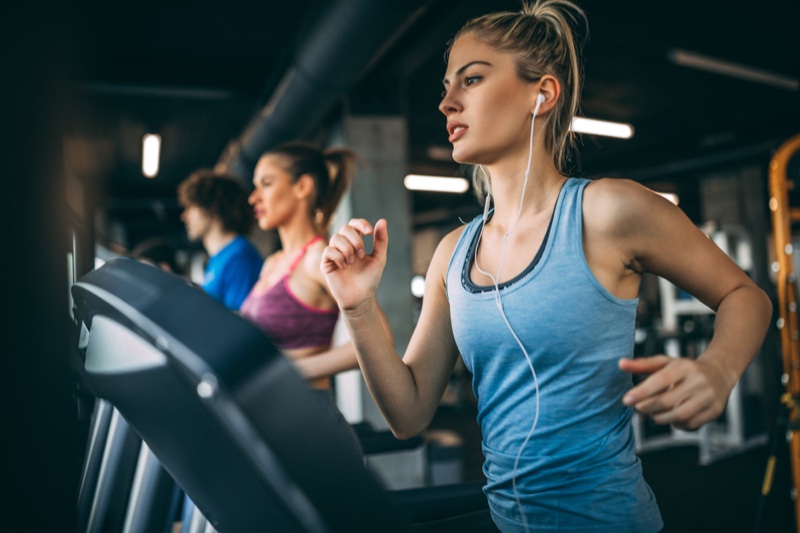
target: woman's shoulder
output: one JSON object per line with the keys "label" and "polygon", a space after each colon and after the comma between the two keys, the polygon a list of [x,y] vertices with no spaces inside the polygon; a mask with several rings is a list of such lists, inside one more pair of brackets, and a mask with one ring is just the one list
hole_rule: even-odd
{"label": "woman's shoulder", "polygon": [[677,206],[648,187],[632,180],[615,178],[605,178],[591,182],[586,188],[583,205],[583,225],[586,242],[593,243],[610,243],[623,249],[624,256],[630,259],[645,257],[654,243],[665,240],[664,231],[673,228],[684,228],[685,216]]}
{"label": "woman's shoulder", "polygon": [[452,230],[445,235],[440,242],[436,250],[441,249],[442,253],[449,257],[454,251],[459,241],[469,225],[469,223],[460,226]]}
{"label": "woman's shoulder", "polygon": [[656,214],[667,205],[673,204],[651,189],[631,179],[617,178],[599,178],[592,180],[588,183],[584,192],[583,209],[585,216],[595,224],[626,225]]}
{"label": "woman's shoulder", "polygon": [[443,278],[446,274],[451,258],[462,235],[468,225],[464,224],[447,233],[439,242],[434,252],[429,268],[429,274],[436,274]]}
{"label": "woman's shoulder", "polygon": [[641,184],[631,179],[625,178],[604,177],[600,178],[594,178],[588,181],[584,194],[585,198],[592,198],[597,200],[606,201],[625,200],[632,196],[638,195],[645,191],[652,192]]}
{"label": "woman's shoulder", "polygon": [[329,238],[323,236],[318,239],[310,244],[308,246],[305,251],[305,260],[308,260],[310,258],[314,258],[321,259],[322,254],[324,250],[328,245]]}
{"label": "woman's shoulder", "polygon": [[328,239],[325,236],[308,246],[303,257],[300,261],[298,266],[302,266],[303,270],[315,279],[319,280],[321,284],[324,283],[324,277],[321,272],[320,267],[323,252],[328,243]]}

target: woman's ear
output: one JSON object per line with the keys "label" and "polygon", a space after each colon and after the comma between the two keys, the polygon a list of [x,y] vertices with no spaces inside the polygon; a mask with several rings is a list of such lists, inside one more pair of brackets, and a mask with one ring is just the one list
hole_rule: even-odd
{"label": "woman's ear", "polygon": [[538,86],[539,90],[533,96],[532,106],[529,112],[533,113],[536,108],[536,98],[540,95],[544,96],[544,100],[539,107],[537,115],[542,115],[547,113],[554,108],[560,95],[561,89],[560,83],[556,77],[552,75],[546,74],[540,78]]}
{"label": "woman's ear", "polygon": [[299,200],[304,200],[312,197],[315,191],[315,182],[313,177],[308,174],[302,174],[295,182],[293,186],[296,196]]}

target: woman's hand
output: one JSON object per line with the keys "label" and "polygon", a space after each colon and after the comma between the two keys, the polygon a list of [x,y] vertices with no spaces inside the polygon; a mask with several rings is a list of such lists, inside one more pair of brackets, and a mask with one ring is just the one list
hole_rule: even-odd
{"label": "woman's hand", "polygon": [[[379,220],[374,227],[365,219],[353,219],[330,238],[329,244],[322,253],[321,269],[331,293],[342,310],[352,310],[374,297],[385,265],[388,242],[387,224],[385,219]],[[371,254],[365,253],[363,235],[373,235],[373,249]]]}
{"label": "woman's hand", "polygon": [[735,382],[723,369],[708,362],[701,357],[696,360],[659,355],[651,357],[632,359],[620,359],[619,366],[621,370],[635,374],[650,374],[647,378],[627,393],[622,400],[625,405],[633,406],[641,413],[651,415],[655,422],[661,424],[670,424],[680,429],[696,429],[706,423],[715,419],[722,413]]}

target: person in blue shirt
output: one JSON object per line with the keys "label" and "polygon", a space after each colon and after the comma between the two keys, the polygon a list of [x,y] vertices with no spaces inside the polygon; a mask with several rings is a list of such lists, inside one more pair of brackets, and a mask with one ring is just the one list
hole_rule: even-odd
{"label": "person in blue shirt", "polygon": [[178,186],[178,199],[183,208],[181,218],[185,225],[188,236],[191,240],[200,240],[209,256],[201,285],[206,292],[232,310],[238,311],[245,298],[257,280],[264,260],[258,251],[245,237],[256,225],[252,209],[248,203],[248,193],[242,181],[233,176],[209,170],[201,169],[193,173]]}
{"label": "person in blue shirt", "polygon": [[[468,21],[451,42],[444,79],[442,133],[450,140],[454,161],[475,165],[478,188],[485,193],[485,212],[444,237],[434,253],[427,275],[422,310],[404,356],[399,357],[380,326],[375,295],[386,260],[389,237],[386,220],[353,219],[332,236],[322,255],[321,269],[348,329],[368,388],[394,434],[402,439],[419,434],[432,420],[459,355],[472,372],[484,455],[485,490],[493,523],[503,532],[574,532],[655,533],[664,527],[654,495],[646,483],[635,450],[631,418],[634,408],[659,423],[692,430],[720,416],[732,389],[762,345],[773,308],[767,295],[674,204],[633,180],[569,178],[570,124],[578,108],[582,74],[580,50],[587,24],[584,12],[570,0],[540,0],[524,4],[520,12],[493,13]],[[716,311],[714,334],[705,351],[697,358],[676,358],[660,355],[632,360],[637,299],[644,272],[663,276]],[[373,235],[372,253],[365,252],[363,235]],[[647,376],[634,387],[633,374]]]}

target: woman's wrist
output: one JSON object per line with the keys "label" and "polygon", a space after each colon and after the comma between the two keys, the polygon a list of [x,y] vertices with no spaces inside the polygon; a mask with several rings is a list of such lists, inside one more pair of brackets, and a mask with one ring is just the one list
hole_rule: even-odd
{"label": "woman's wrist", "polygon": [[343,317],[349,321],[359,321],[373,314],[377,311],[377,303],[374,296],[370,296],[357,304],[344,308],[340,308]]}

